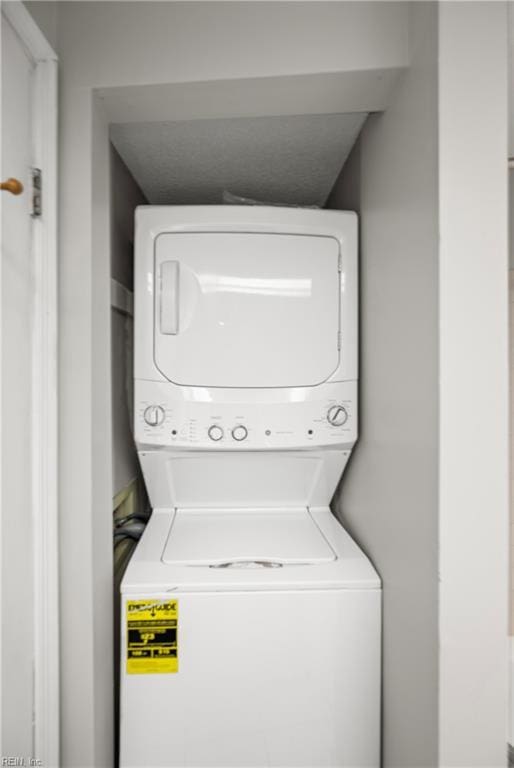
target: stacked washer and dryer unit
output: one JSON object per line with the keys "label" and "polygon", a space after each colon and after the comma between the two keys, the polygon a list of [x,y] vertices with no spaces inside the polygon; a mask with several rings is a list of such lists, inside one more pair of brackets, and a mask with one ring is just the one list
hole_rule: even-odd
{"label": "stacked washer and dryer unit", "polygon": [[136,209],[135,438],[153,513],[122,581],[120,765],[124,768],[267,766],[360,768],[379,766],[381,582],[371,564],[330,511],[329,504],[357,438],[357,217],[354,213],[257,207],[147,207]]}

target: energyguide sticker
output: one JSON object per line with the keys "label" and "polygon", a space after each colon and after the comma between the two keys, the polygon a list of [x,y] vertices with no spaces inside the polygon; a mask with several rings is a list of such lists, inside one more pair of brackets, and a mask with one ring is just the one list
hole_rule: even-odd
{"label": "energyguide sticker", "polygon": [[141,599],[126,601],[126,633],[127,653],[126,670],[128,674],[178,673],[178,644],[177,640],[178,618],[178,600],[162,600]]}

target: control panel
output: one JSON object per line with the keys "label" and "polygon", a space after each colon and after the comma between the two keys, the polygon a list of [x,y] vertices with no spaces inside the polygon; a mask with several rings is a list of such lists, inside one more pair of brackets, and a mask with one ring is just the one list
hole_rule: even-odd
{"label": "control panel", "polygon": [[239,390],[235,401],[233,391],[225,389],[185,388],[162,382],[135,381],[135,437],[139,447],[165,446],[183,448],[218,449],[222,450],[299,448],[329,445],[353,445],[357,436],[357,400],[356,381],[331,383],[312,388],[303,388],[268,390],[252,390],[244,400]]}

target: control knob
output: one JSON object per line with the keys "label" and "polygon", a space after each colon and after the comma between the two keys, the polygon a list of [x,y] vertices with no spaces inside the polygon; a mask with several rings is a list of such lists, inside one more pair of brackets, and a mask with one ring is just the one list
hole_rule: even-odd
{"label": "control knob", "polygon": [[210,439],[214,441],[218,441],[222,439],[224,434],[223,430],[220,426],[216,425],[211,425],[208,430],[208,435]]}
{"label": "control knob", "polygon": [[232,437],[237,441],[241,441],[247,438],[248,432],[245,426],[241,425],[238,425],[232,429]]}
{"label": "control knob", "polygon": [[161,406],[157,405],[150,405],[145,409],[144,414],[144,419],[147,425],[154,427],[158,426],[164,422],[165,416],[165,411]]}
{"label": "control knob", "polygon": [[335,405],[330,407],[327,414],[327,419],[331,425],[336,426],[341,426],[345,424],[348,418],[348,413],[346,409],[341,405]]}

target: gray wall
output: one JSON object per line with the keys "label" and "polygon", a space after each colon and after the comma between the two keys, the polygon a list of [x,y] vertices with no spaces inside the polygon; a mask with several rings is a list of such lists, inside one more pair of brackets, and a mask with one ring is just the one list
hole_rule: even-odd
{"label": "gray wall", "polygon": [[360,283],[361,287],[360,439],[334,504],[338,515],[370,556],[383,580],[384,598],[383,765],[390,768],[438,765],[438,599],[438,282],[437,97],[437,11],[434,3],[414,3],[411,7],[411,68],[401,79],[387,112],[370,118],[329,200],[329,208],[351,208],[361,213]]}
{"label": "gray wall", "polygon": [[147,199],[117,151],[111,146],[110,154],[111,164],[111,276],[130,290],[133,290],[133,252],[134,230],[134,211],[137,206],[147,204]]}
{"label": "gray wall", "polygon": [[508,593],[508,497],[509,475],[508,436],[508,183],[507,163],[508,91],[507,8],[504,2],[445,2],[439,4],[438,87],[439,223],[439,571],[439,761],[442,766],[505,766],[507,682],[506,651]]}
{"label": "gray wall", "polygon": [[509,269],[514,271],[514,168],[509,171]]}
{"label": "gray wall", "polygon": [[[132,435],[131,414],[133,327],[133,319],[114,308],[111,313],[111,336],[112,358],[111,364],[112,414],[113,435],[112,440],[113,497],[127,486],[139,475],[138,462]],[[111,147],[111,276],[131,291],[133,290],[133,252],[134,230],[134,210],[136,206],[147,203],[145,197],[117,152]]]}
{"label": "gray wall", "polygon": [[58,45],[57,34],[58,30],[57,11],[57,6],[58,0],[27,0],[24,4],[40,29],[55,52],[58,52]]}

